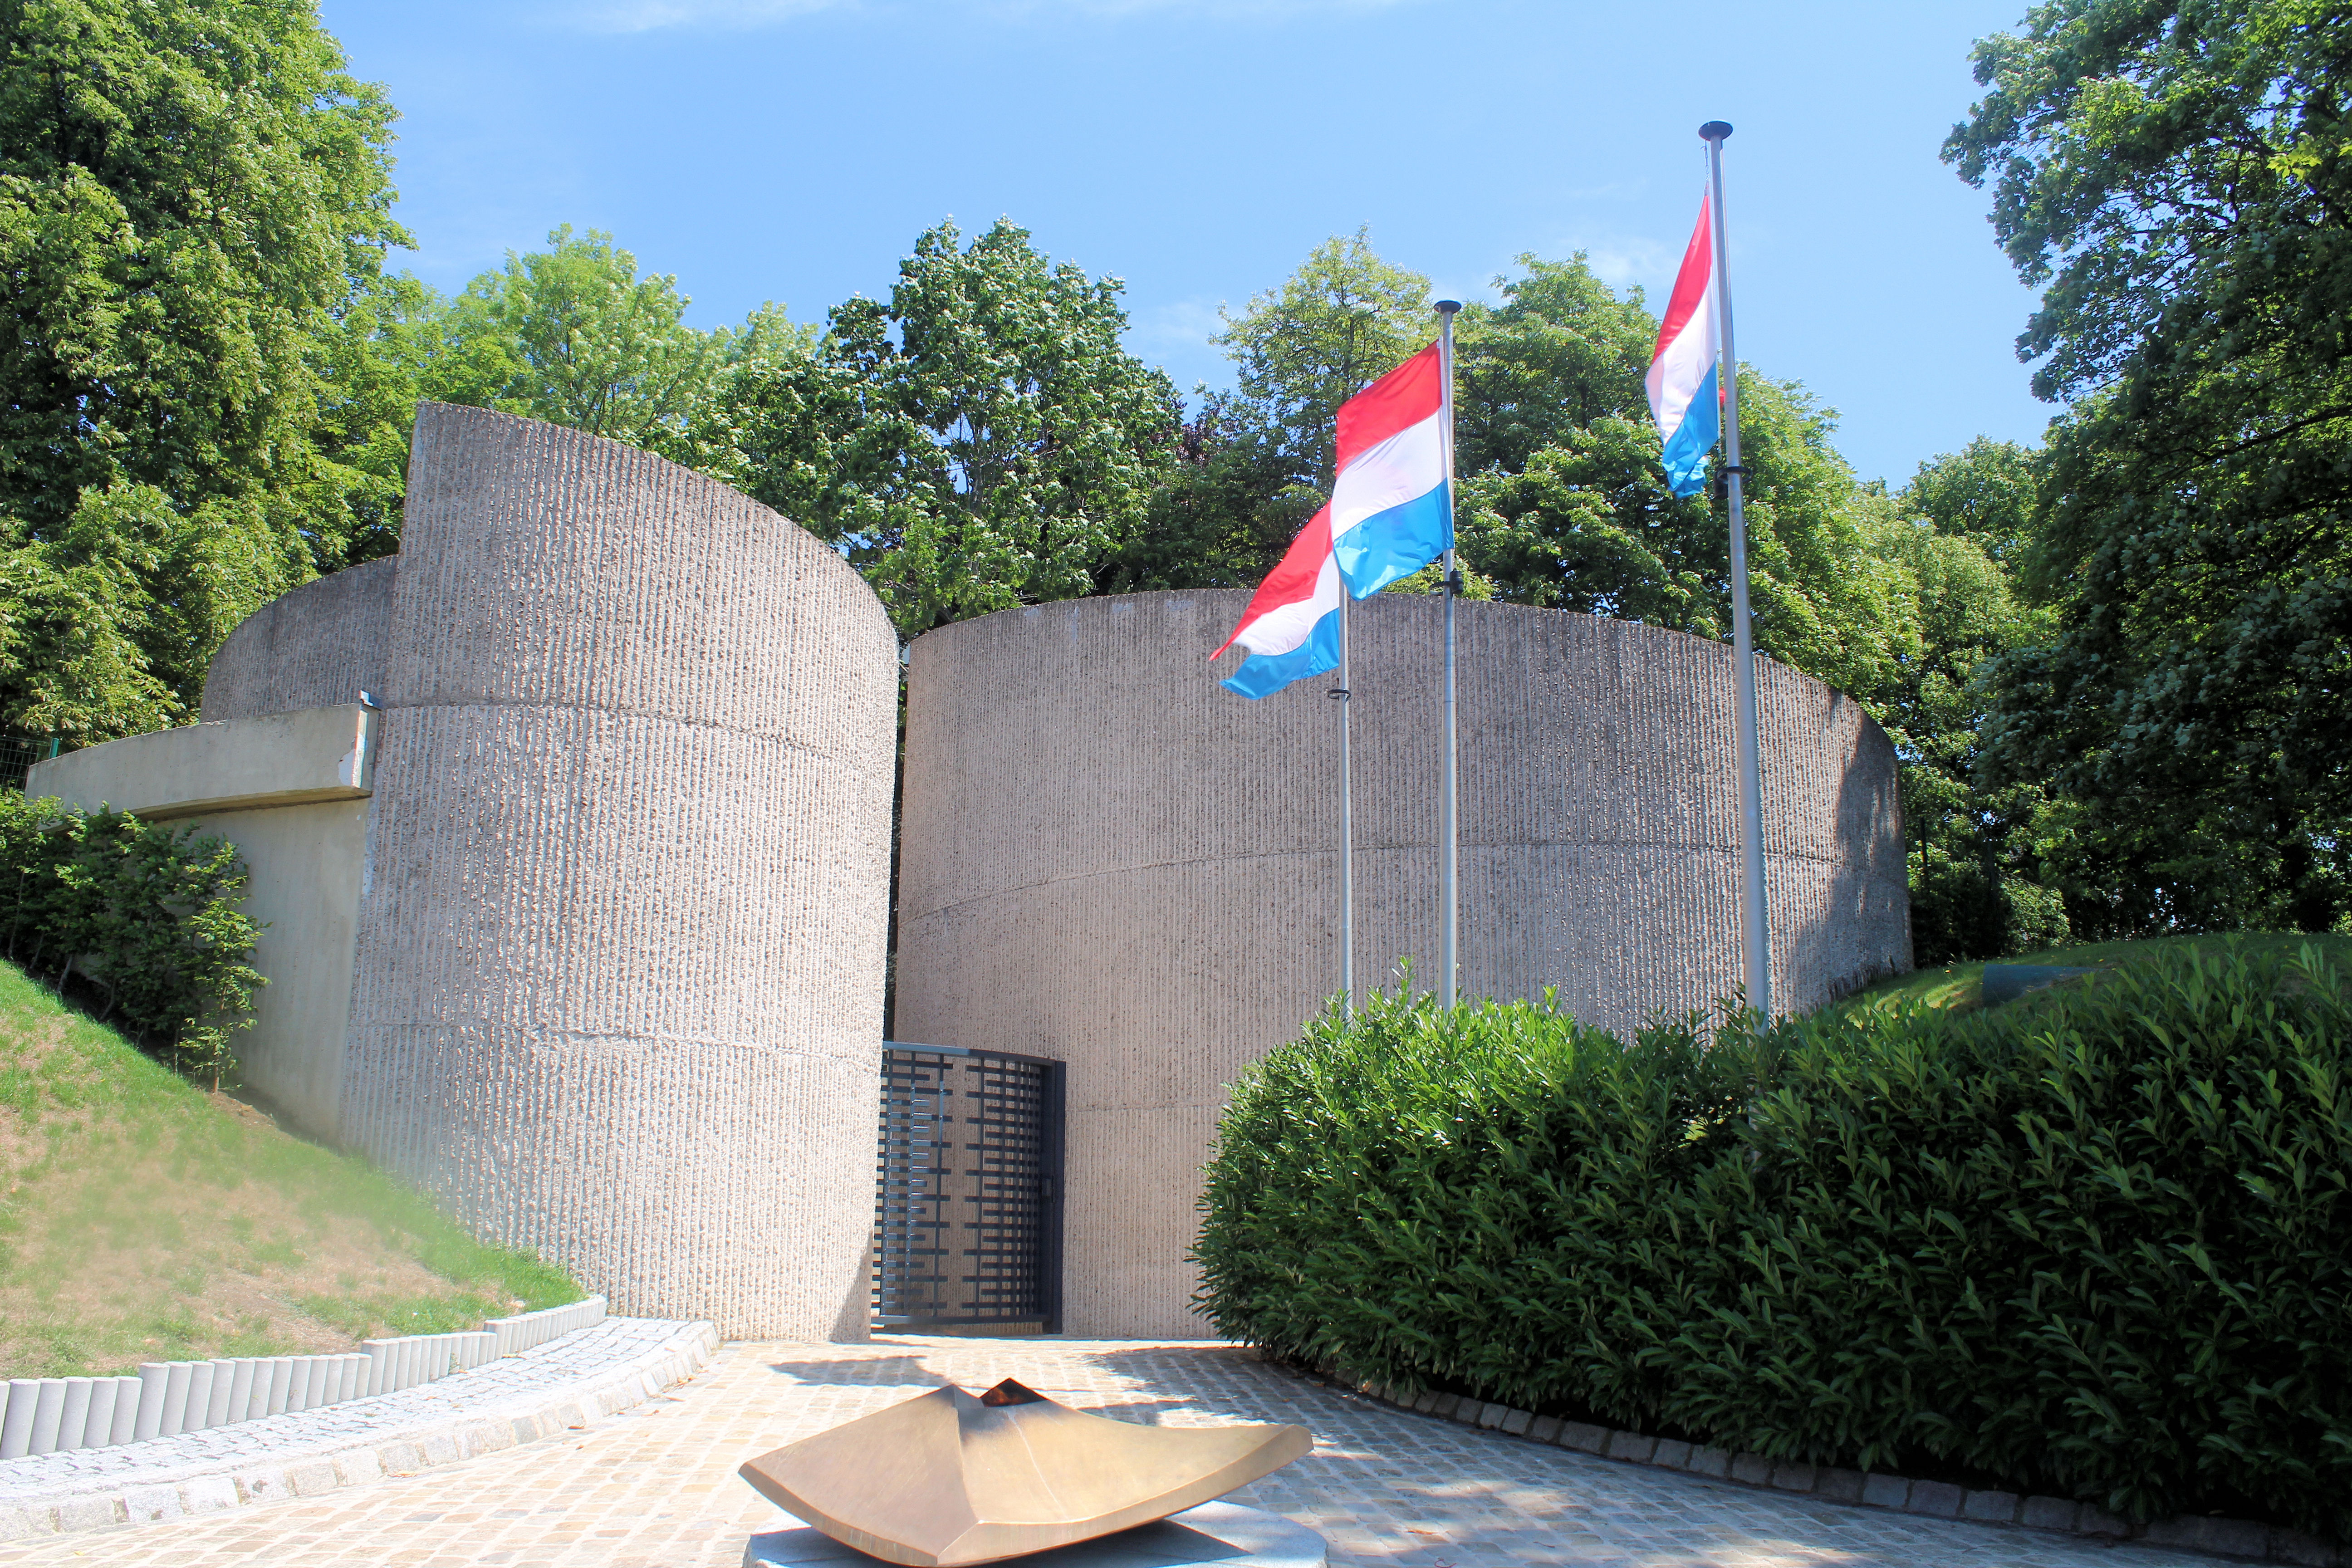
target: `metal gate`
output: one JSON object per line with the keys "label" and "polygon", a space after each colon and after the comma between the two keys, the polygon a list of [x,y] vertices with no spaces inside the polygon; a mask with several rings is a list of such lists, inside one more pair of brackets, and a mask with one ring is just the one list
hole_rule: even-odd
{"label": "metal gate", "polygon": [[1026,1056],[885,1042],[871,1301],[875,1326],[913,1332],[1056,1332],[1059,1327],[1062,1224],[1063,1064]]}

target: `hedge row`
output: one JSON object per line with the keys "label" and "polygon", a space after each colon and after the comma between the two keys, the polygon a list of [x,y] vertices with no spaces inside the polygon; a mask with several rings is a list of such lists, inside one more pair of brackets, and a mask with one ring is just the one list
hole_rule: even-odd
{"label": "hedge row", "polygon": [[1490,1004],[1444,1014],[1426,1000],[1379,999],[1350,1027],[1330,1016],[1235,1085],[1204,1196],[1202,1306],[1223,1333],[1389,1384],[1454,1386],[1509,1404],[1773,1455],[1879,1470],[1966,1469],[2024,1491],[2069,1495],[2140,1520],[2193,1511],[2250,1512],[2343,1540],[2352,1535],[2352,1026],[2344,974],[2309,948],[2299,956],[2180,953],[1991,1013],[1844,1014],[1759,1030],[1693,1017],[1623,1042],[1538,1005]]}
{"label": "hedge row", "polygon": [[55,973],[61,990],[68,966],[97,990],[102,1020],[117,1023],[192,1075],[219,1079],[233,1068],[232,1034],[250,1026],[253,992],[268,981],[247,963],[260,928],[240,911],[247,879],[233,844],[183,825],[152,824],[113,811],[86,812],[0,790],[0,952],[32,973]]}

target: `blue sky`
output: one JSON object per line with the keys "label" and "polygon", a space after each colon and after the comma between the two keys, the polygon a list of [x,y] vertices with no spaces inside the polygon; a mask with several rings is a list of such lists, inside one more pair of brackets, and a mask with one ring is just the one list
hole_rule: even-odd
{"label": "blue sky", "polygon": [[1588,252],[1603,277],[1662,300],[1695,215],[1703,172],[1702,120],[1727,119],[1727,196],[1739,351],[1766,373],[1802,380],[1842,414],[1840,446],[1864,476],[1904,480],[1921,460],[1983,434],[2034,441],[2053,409],[2032,398],[2012,345],[2032,303],[1991,241],[1988,201],[1937,160],[1940,142],[1979,93],[1969,73],[1972,40],[2020,25],[2025,0],[1683,0],[1674,6],[1597,5],[1579,0],[325,0],[321,12],[363,78],[385,83],[399,109],[399,213],[421,247],[403,261],[450,290],[562,223],[611,230],[647,270],[677,273],[704,327],[774,300],[809,321],[853,292],[884,295],[917,233],[950,215],[970,232],[1009,215],[1053,255],[1127,279],[1132,349],[1187,386],[1226,381],[1216,312],[1277,283],[1324,237],[1368,225],[1375,248],[1461,298],[1484,298],[1517,254]]}

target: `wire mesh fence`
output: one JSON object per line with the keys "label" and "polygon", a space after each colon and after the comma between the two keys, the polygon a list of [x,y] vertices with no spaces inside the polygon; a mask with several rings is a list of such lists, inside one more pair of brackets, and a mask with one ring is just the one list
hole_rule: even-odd
{"label": "wire mesh fence", "polygon": [[36,763],[58,753],[59,743],[54,739],[0,734],[0,788],[21,790],[25,787],[28,770]]}

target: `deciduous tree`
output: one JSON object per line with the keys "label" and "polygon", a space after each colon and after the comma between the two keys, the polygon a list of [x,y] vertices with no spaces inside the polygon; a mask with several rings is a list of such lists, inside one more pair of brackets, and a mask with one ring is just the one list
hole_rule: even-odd
{"label": "deciduous tree", "polygon": [[2054,636],[2004,660],[1988,735],[1987,760],[2004,778],[2053,781],[2079,810],[2070,900],[2079,928],[2103,933],[2273,923],[2326,930],[2352,909],[2352,15],[2320,0],[2057,0],[2032,9],[2022,30],[1979,45],[1976,74],[1989,90],[1945,149],[1966,179],[1995,188],[1995,231],[2022,277],[2044,291],[2020,345],[2044,395],[2075,400],[2053,428],[2041,522],[2025,559],[2029,584],[2058,611]]}

